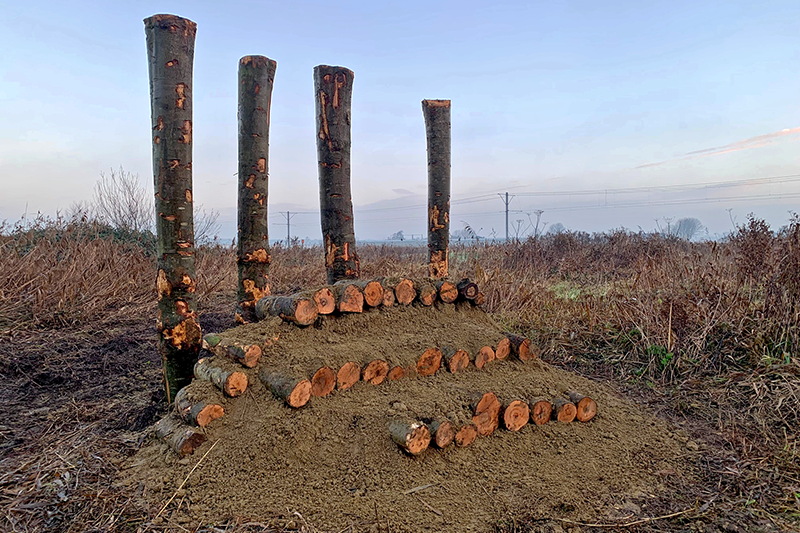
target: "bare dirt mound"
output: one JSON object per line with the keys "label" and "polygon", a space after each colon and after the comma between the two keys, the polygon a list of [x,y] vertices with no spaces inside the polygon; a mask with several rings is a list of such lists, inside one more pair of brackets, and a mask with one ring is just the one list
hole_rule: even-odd
{"label": "bare dirt mound", "polygon": [[[214,446],[178,494],[179,511],[171,518],[184,525],[219,524],[231,519],[285,526],[290,519],[302,523],[296,512],[319,531],[368,530],[378,524],[394,532],[439,531],[491,531],[494,522],[510,516],[557,516],[575,520],[625,516],[624,503],[635,500],[640,505],[666,490],[661,481],[664,475],[694,477],[687,469],[685,439],[671,432],[664,422],[649,415],[605,386],[537,361],[525,363],[510,359],[451,374],[443,369],[429,377],[413,376],[375,386],[362,381],[295,411],[271,395],[258,380],[257,369],[247,370],[252,386],[244,396],[224,403],[227,414],[206,427],[209,439],[193,456],[180,460],[162,443],[152,439],[128,463],[126,483],[141,485],[143,496],[156,506],[171,496],[204,454]],[[385,359],[393,365],[412,365],[426,347],[448,345],[474,354],[484,344],[495,345],[502,337],[499,327],[482,311],[467,305],[436,307],[387,308],[322,320],[305,330],[275,321],[242,326],[224,333],[226,340],[270,344],[263,357],[263,365],[283,364],[306,371],[311,363],[327,362],[333,369],[349,360]],[[415,418],[445,416],[459,423],[469,418],[468,405],[476,393],[492,391],[503,401],[536,397],[561,397],[568,390],[577,390],[598,400],[598,415],[589,422],[529,424],[516,433],[500,429],[466,447],[430,448],[416,458],[403,453],[387,434],[386,421],[396,414]]]}

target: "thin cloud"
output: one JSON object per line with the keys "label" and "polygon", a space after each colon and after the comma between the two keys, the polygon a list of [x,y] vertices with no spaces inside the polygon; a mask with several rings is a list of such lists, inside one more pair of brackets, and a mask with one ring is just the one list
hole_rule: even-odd
{"label": "thin cloud", "polygon": [[663,161],[643,164],[634,168],[638,169],[660,166],[675,161],[680,161],[689,160],[718,155],[766,146],[785,136],[795,135],[800,134],[800,127],[783,129],[779,131],[761,135],[731,143],[726,145],[710,148],[689,152],[683,156]]}

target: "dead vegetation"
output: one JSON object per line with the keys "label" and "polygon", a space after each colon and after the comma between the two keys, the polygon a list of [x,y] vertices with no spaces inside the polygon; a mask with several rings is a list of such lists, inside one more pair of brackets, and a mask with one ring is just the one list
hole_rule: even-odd
{"label": "dead vegetation", "polygon": [[[796,217],[777,234],[753,217],[725,242],[690,243],[673,237],[618,231],[602,234],[560,233],[516,244],[484,244],[451,248],[450,270],[454,278],[465,274],[477,281],[486,298],[485,307],[510,331],[526,335],[543,348],[544,359],[590,376],[609,378],[660,415],[684,426],[703,452],[700,464],[708,482],[682,497],[694,501],[693,511],[662,520],[642,521],[642,514],[628,520],[631,529],[776,530],[797,528],[800,521],[800,471],[797,445],[800,419],[800,220]],[[114,484],[118,462],[137,449],[157,414],[163,413],[152,320],[155,315],[153,237],[147,232],[121,230],[81,217],[55,220],[41,218],[0,230],[0,373],[6,385],[0,392],[0,490],[0,528],[12,531],[141,531],[158,510],[137,507],[139,499]],[[198,248],[198,291],[202,326],[210,332],[231,326],[236,290],[235,249],[219,245]],[[326,283],[321,248],[275,247],[270,273],[274,293],[287,294]],[[359,245],[363,279],[394,275],[425,277],[426,248]],[[549,531],[550,524],[517,513],[496,525],[498,531]],[[230,525],[229,530],[313,529],[290,512],[272,525]],[[664,501],[661,516],[675,512],[675,502]],[[182,528],[168,521],[152,527],[157,530]]]}

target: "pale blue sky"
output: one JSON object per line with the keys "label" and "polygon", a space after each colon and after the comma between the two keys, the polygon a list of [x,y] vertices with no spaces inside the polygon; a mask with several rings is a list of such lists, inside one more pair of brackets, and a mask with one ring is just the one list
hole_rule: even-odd
{"label": "pale blue sky", "polygon": [[[221,211],[226,235],[232,235],[236,193],[236,70],[240,56],[260,53],[278,61],[272,110],[270,203],[274,222],[281,222],[278,210],[311,212],[318,208],[312,69],[317,64],[340,64],[354,70],[352,182],[358,238],[380,238],[400,228],[411,234],[424,232],[424,208],[383,213],[363,209],[423,204],[426,187],[425,146],[420,100],[428,97],[453,100],[453,199],[498,192],[561,191],[701,183],[800,174],[800,3],[793,1],[730,2],[321,2],[16,2],[0,11],[0,185],[0,219],[17,219],[25,210],[51,212],[90,197],[99,172],[122,165],[151,186],[149,99],[143,18],[156,13],[174,13],[197,21],[194,92],[194,169],[196,201]],[[778,225],[784,223],[798,197],[693,204],[696,194],[686,191],[668,206],[657,193],[634,196],[638,207],[583,209],[586,197],[517,196],[511,204],[519,220],[537,208],[546,210],[543,219],[577,229],[600,230],[619,226],[652,228],[659,216],[699,216],[714,232],[730,230],[727,208],[742,219],[750,210]],[[503,233],[502,201],[486,197],[486,201],[453,206],[453,221]],[[720,196],[799,195],[799,180],[711,192]],[[297,234],[314,238],[319,232],[319,220],[313,213],[295,217]],[[631,199],[612,192],[609,204],[623,204]],[[722,150],[685,157],[689,152],[729,146]],[[285,235],[285,227],[273,226],[272,236]]]}

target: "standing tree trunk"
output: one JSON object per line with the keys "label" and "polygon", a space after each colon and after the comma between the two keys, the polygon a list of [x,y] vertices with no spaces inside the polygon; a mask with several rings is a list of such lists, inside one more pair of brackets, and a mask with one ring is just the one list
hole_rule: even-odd
{"label": "standing tree trunk", "polygon": [[422,100],[422,106],[426,128],[428,164],[428,236],[429,258],[428,270],[430,278],[444,278],[448,276],[449,219],[450,203],[451,145],[451,125],[450,100]]}
{"label": "standing tree trunk", "polygon": [[316,106],[317,141],[321,220],[328,283],[332,284],[342,279],[357,279],[359,275],[359,261],[356,252],[350,178],[351,120],[351,101],[354,73],[346,68],[321,65],[314,68],[314,79]]}
{"label": "standing tree trunk", "polygon": [[238,290],[237,320],[244,322],[256,321],[255,304],[262,297],[270,294],[268,273],[271,260],[268,231],[268,202],[269,125],[272,91],[277,62],[262,56],[245,56],[240,59],[238,77],[238,234],[237,242]]}
{"label": "standing tree trunk", "polygon": [[161,355],[167,402],[171,404],[177,392],[191,381],[194,363],[202,342],[201,329],[197,321],[195,286],[195,255],[193,227],[192,168],[192,76],[196,23],[174,15],[155,15],[144,20],[147,40],[151,100],[153,172],[154,177],[157,238],[158,346]]}

